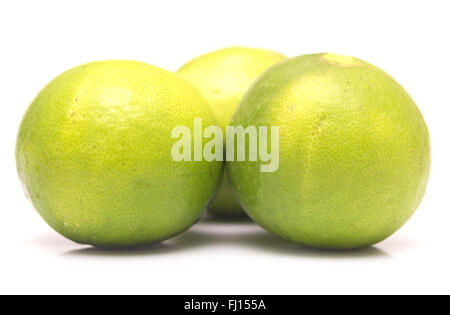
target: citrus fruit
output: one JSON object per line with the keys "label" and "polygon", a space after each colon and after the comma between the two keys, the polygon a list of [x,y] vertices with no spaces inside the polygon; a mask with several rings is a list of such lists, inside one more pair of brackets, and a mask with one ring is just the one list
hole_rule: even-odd
{"label": "citrus fruit", "polygon": [[215,192],[221,176],[222,166],[220,162],[175,162],[171,157],[171,130],[178,125],[192,128],[195,117],[201,117],[205,125],[216,124],[214,117],[203,97],[188,83],[168,71],[136,61],[104,61],[86,64],[72,69],[58,76],[41,91],[28,109],[21,123],[16,146],[16,159],[19,176],[32,203],[47,223],[62,235],[76,242],[102,247],[120,247],[137,246],[164,240],[187,229],[197,220]]}
{"label": "citrus fruit", "polygon": [[250,216],[264,228],[285,239],[309,246],[332,249],[350,249],[372,245],[385,239],[399,229],[413,214],[424,196],[430,169],[430,144],[428,130],[423,118],[414,102],[405,90],[390,76],[378,68],[357,58],[332,54],[315,54],[293,58],[277,64],[260,77],[244,97],[233,118],[232,125],[255,126],[279,126],[279,167],[277,171],[262,173],[258,162],[232,162],[228,164],[228,172],[241,203]]}
{"label": "citrus fruit", "polygon": [[[209,103],[221,127],[225,130],[226,126],[230,124],[232,116],[239,102],[244,94],[253,82],[266,70],[271,66],[286,58],[282,55],[276,52],[268,50],[255,48],[235,47],[231,47],[203,55],[192,60],[180,68],[177,73],[197,88]],[[233,194],[231,185],[225,172],[223,181],[215,200],[210,209],[214,213],[221,215],[238,215],[243,214],[242,209]]]}

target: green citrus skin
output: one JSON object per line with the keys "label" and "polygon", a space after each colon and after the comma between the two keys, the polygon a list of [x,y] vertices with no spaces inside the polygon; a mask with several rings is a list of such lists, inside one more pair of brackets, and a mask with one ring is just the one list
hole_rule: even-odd
{"label": "green citrus skin", "polygon": [[279,126],[279,170],[271,173],[260,173],[260,162],[232,162],[228,164],[228,172],[241,203],[250,216],[264,228],[285,239],[309,246],[327,249],[351,249],[373,245],[387,238],[401,227],[413,215],[424,195],[430,171],[430,142],[427,127],[421,114],[408,93],[390,76],[375,66],[355,58],[331,54],[316,54],[293,58],[280,63],[261,76],[244,97],[233,118],[232,125]]}
{"label": "green citrus skin", "polygon": [[186,230],[197,220],[217,189],[222,170],[221,162],[174,162],[171,157],[171,148],[176,139],[171,139],[171,130],[176,126],[188,126],[193,130],[194,117],[202,117],[205,126],[217,123],[204,98],[191,85],[168,71],[139,62],[131,61],[105,61],[86,64],[67,71],[56,78],[41,91],[26,112],[19,130],[16,148],[16,159],[19,176],[24,185],[26,193],[39,213],[51,227],[64,236],[76,242],[109,248],[137,246],[161,241]]}
{"label": "green citrus skin", "polygon": [[[287,58],[276,52],[264,49],[239,47],[232,47],[223,49],[197,57],[180,68],[177,73],[197,88],[209,103],[220,125],[224,130],[230,123],[234,112],[239,102],[252,83],[265,71],[273,65]],[[220,215],[231,216],[242,215],[243,211],[233,194],[231,185],[225,173],[220,189],[210,209],[214,213]]]}

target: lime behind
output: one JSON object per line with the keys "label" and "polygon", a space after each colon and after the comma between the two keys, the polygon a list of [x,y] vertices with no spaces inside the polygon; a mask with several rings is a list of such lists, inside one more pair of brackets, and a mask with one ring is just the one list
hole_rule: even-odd
{"label": "lime behind", "polygon": [[[192,60],[180,68],[177,73],[197,88],[209,103],[220,125],[225,133],[225,129],[230,123],[235,109],[245,93],[254,81],[265,71],[273,65],[287,58],[276,52],[269,50],[256,48],[236,47],[230,47],[200,56]],[[243,214],[242,209],[233,194],[232,188],[225,172],[221,187],[210,209],[211,212],[222,216],[238,216]]]}
{"label": "lime behind", "polygon": [[331,54],[316,54],[293,58],[277,64],[260,77],[243,99],[234,116],[232,125],[279,126],[279,169],[274,173],[261,173],[259,162],[232,162],[228,164],[228,172],[242,206],[254,220],[268,230],[285,239],[309,246],[330,249],[350,249],[372,245],[385,239],[399,229],[412,215],[420,204],[425,192],[430,170],[430,142],[427,127],[419,110],[407,92],[390,76],[375,66],[355,58]]}
{"label": "lime behind", "polygon": [[126,247],[142,245],[161,241],[186,230],[197,220],[217,189],[222,170],[221,162],[174,162],[171,157],[171,130],[176,126],[186,126],[193,130],[194,117],[202,117],[205,125],[216,123],[213,115],[204,99],[194,88],[174,74],[159,68],[135,61],[104,61],[86,64],[72,69],[60,75],[42,90],[28,109],[21,124],[16,145],[16,157],[18,172],[26,192],[34,206],[47,223],[62,235],[76,242],[102,247]]}

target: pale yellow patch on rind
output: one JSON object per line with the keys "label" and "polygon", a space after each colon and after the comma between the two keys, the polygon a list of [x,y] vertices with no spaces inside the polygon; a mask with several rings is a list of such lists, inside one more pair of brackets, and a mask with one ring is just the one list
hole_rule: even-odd
{"label": "pale yellow patch on rind", "polygon": [[354,57],[350,56],[336,54],[330,53],[326,53],[321,56],[322,59],[331,64],[332,64],[344,67],[358,66],[362,66],[363,64],[360,60]]}

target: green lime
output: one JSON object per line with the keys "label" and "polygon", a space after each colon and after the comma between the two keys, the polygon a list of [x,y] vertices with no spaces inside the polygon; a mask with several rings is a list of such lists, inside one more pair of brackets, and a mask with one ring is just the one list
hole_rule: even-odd
{"label": "green lime", "polygon": [[293,58],[277,64],[260,77],[241,101],[231,125],[279,127],[279,169],[274,172],[261,172],[261,163],[249,162],[232,162],[227,164],[229,174],[241,203],[250,216],[263,227],[277,235],[291,241],[320,248],[349,249],[372,245],[385,239],[395,232],[413,215],[424,195],[430,171],[430,143],[428,130],[420,111],[409,95],[392,77],[373,65],[352,57],[329,54],[316,54]]}
{"label": "green lime", "polygon": [[174,74],[156,67],[133,61],[105,61],[86,64],[67,71],[56,78],[41,91],[26,112],[19,130],[16,149],[16,157],[19,176],[32,203],[48,224],[61,234],[74,241],[101,247],[119,247],[136,246],[161,241],[186,230],[197,220],[217,189],[222,169],[221,162],[175,162],[171,156],[172,145],[171,132],[174,127],[186,126],[192,129],[195,117],[201,117],[205,126],[216,124],[214,117],[203,97],[191,86]]}
{"label": "green lime", "polygon": [[[179,69],[177,73],[197,88],[209,103],[219,122],[224,131],[226,126],[230,124],[232,116],[239,102],[252,83],[265,71],[271,66],[286,58],[286,57],[276,52],[264,49],[237,47],[231,47],[203,55],[192,60]],[[210,210],[216,214],[230,216],[243,214],[242,209],[233,194],[232,188],[227,176],[226,172],[217,196]]]}

